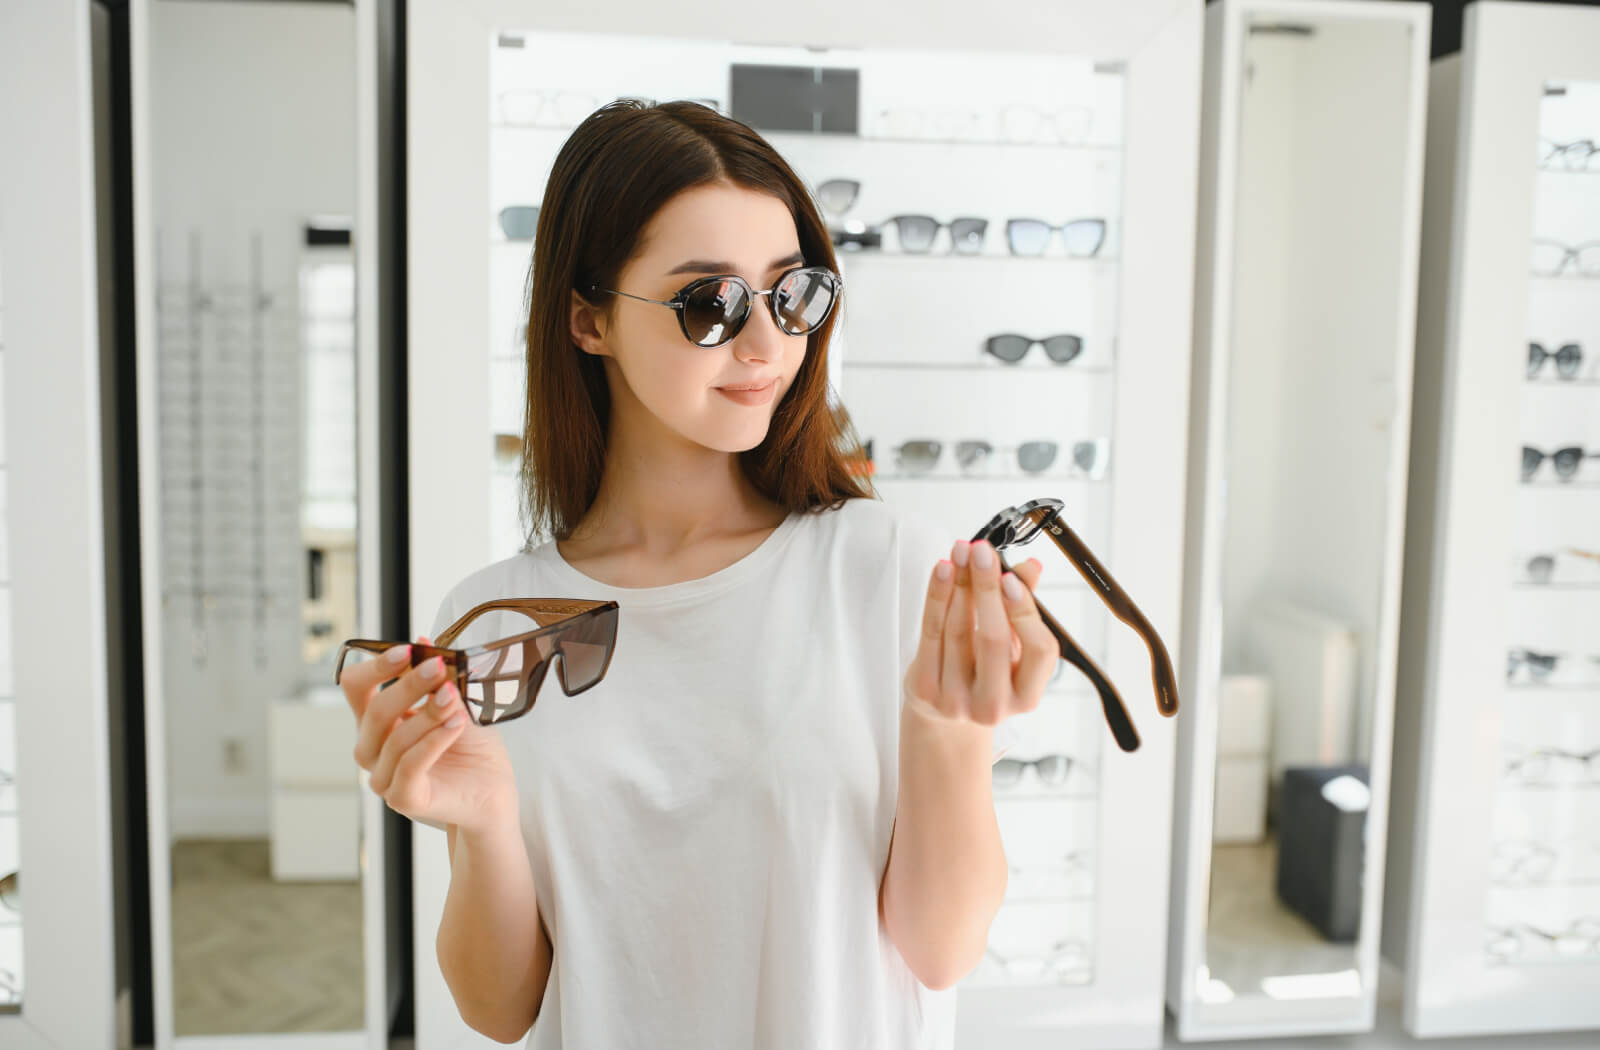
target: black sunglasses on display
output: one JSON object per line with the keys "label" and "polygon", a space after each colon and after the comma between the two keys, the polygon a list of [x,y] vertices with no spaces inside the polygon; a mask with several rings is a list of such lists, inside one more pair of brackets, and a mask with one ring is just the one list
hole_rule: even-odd
{"label": "black sunglasses on display", "polygon": [[803,266],[785,272],[769,290],[756,291],[739,275],[723,274],[695,279],[667,300],[653,299],[590,284],[589,294],[604,292],[675,309],[685,338],[699,347],[712,348],[725,344],[737,336],[749,318],[755,298],[766,296],[768,310],[779,329],[789,335],[804,335],[818,328],[831,313],[843,288],[841,276],[824,266]]}
{"label": "black sunglasses on display", "polygon": [[[1033,541],[1042,532],[1047,534],[1116,617],[1137,632],[1149,650],[1156,703],[1161,714],[1170,718],[1177,713],[1179,700],[1174,672],[1164,643],[1141,611],[1084,543],[1060,517],[1064,504],[1060,499],[1044,498],[1007,508],[998,513],[973,536],[973,541],[985,540],[997,550],[1002,573],[1010,570],[1002,551]],[[1063,659],[1075,666],[1091,681],[1101,701],[1104,717],[1117,744],[1124,752],[1138,749],[1140,741],[1124,703],[1114,687],[1095,664],[1034,595],[1034,601],[1045,624],[1056,639]]]}

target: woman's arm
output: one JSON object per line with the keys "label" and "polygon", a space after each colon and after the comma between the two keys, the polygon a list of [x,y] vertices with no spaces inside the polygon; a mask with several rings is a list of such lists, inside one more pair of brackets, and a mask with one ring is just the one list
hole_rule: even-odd
{"label": "woman's arm", "polygon": [[992,798],[992,728],[928,716],[925,703],[914,697],[908,699],[901,712],[898,803],[887,866],[880,889],[880,912],[886,931],[917,978],[930,988],[944,989],[966,976],[981,961],[991,924],[1005,896],[1008,870]]}
{"label": "woman's arm", "polygon": [[551,969],[553,950],[541,924],[530,866],[519,828],[514,821],[490,831],[462,832],[453,824],[447,828],[451,867],[450,885],[436,940],[437,955],[443,975],[464,1021],[476,1031],[505,1044],[522,1040],[536,1019]]}
{"label": "woman's arm", "polygon": [[917,978],[932,989],[948,988],[974,969],[982,959],[990,926],[1004,899],[1008,871],[992,795],[993,728],[1012,715],[1036,709],[1060,651],[1028,594],[1039,580],[1040,566],[1032,559],[1002,576],[996,551],[983,540],[954,546],[950,561],[940,559],[929,579],[916,648],[903,680],[896,820],[880,891],[880,914],[886,930]]}

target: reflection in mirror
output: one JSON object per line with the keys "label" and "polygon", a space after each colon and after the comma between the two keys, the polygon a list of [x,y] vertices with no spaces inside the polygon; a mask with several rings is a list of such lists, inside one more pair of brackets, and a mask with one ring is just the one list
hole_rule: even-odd
{"label": "reflection in mirror", "polygon": [[164,718],[175,1036],[348,1031],[365,1027],[359,781],[350,759],[355,731],[349,708],[333,686],[331,641],[356,634],[353,283],[348,219],[354,210],[354,9],[343,4],[172,2],[151,3],[149,55],[156,289],[161,579],[162,619],[150,636],[162,638]]}
{"label": "reflection in mirror", "polygon": [[1580,592],[1600,584],[1595,522],[1600,521],[1600,390],[1600,348],[1593,340],[1600,279],[1600,82],[1546,82],[1540,104],[1532,221],[1525,368],[1512,380],[1519,384],[1521,450],[1505,449],[1507,477],[1514,457],[1522,461],[1512,520],[1518,567],[1505,577],[1508,633],[1505,669],[1502,771],[1495,796],[1483,948],[1486,962],[1495,967],[1594,966],[1600,959],[1600,831],[1596,830],[1594,801],[1600,794],[1600,743],[1593,729],[1593,690],[1600,685],[1600,644],[1594,632],[1593,606]]}
{"label": "reflection in mirror", "polygon": [[1199,995],[1204,1005],[1253,1000],[1348,1000],[1352,1015],[1372,974],[1361,972],[1359,950],[1374,713],[1382,710],[1380,644],[1389,620],[1391,485],[1405,463],[1399,390],[1411,343],[1401,338],[1410,80],[1412,31],[1404,23],[1359,19],[1258,20],[1245,35],[1242,62],[1235,254],[1233,262],[1221,582],[1222,672],[1209,911]]}

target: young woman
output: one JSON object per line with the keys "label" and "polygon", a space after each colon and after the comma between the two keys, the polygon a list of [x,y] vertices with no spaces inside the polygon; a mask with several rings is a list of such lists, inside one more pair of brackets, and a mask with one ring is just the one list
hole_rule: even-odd
{"label": "young woman", "polygon": [[1038,704],[1058,653],[1029,596],[1041,569],[1032,559],[1002,577],[992,547],[956,541],[875,499],[849,464],[860,459],[842,412],[828,401],[827,346],[842,292],[828,233],[802,181],[752,129],[693,103],[608,104],[578,126],[557,157],[543,198],[528,291],[525,487],[532,526],[549,540],[461,580],[443,599],[433,633],[484,601],[502,597],[609,599],[620,603],[615,658],[600,684],[572,699],[551,688],[526,716],[487,728],[472,722],[432,661],[402,674],[408,646],[345,673],[344,687],[360,724],[356,758],[392,809],[449,830],[451,881],[436,944],[440,965],[465,1022],[495,1039],[540,1048],[920,1048],[952,1045],[955,984],[980,962],[1007,875],[990,789],[999,723]]}

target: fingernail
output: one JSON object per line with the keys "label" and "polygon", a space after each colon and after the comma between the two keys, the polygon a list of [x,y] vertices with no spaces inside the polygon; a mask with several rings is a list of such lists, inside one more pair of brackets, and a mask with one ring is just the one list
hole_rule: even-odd
{"label": "fingernail", "polygon": [[457,713],[448,720],[445,724],[445,728],[450,729],[454,729],[459,727],[464,723],[465,715],[461,713]]}
{"label": "fingernail", "polygon": [[436,678],[442,675],[444,669],[442,657],[436,656],[428,661],[425,665],[424,670],[424,674],[428,679]]}
{"label": "fingernail", "polygon": [[441,708],[447,707],[453,699],[454,690],[452,683],[446,683],[437,690],[434,695],[434,701],[435,705]]}
{"label": "fingernail", "polygon": [[1008,572],[1002,576],[1001,586],[1006,597],[1012,600],[1020,600],[1024,595],[1024,587],[1014,574]]}
{"label": "fingernail", "polygon": [[957,541],[953,551],[952,556],[955,566],[965,567],[968,561],[969,547],[968,541]]}
{"label": "fingernail", "polygon": [[995,554],[992,547],[984,541],[979,541],[974,544],[973,562],[977,568],[987,570],[995,565]]}
{"label": "fingernail", "polygon": [[403,663],[408,658],[410,651],[410,646],[407,644],[401,644],[392,647],[384,652],[384,657],[387,662],[397,665]]}
{"label": "fingernail", "polygon": [[941,559],[936,566],[935,573],[935,577],[941,581],[949,581],[953,575],[953,567],[949,561]]}

